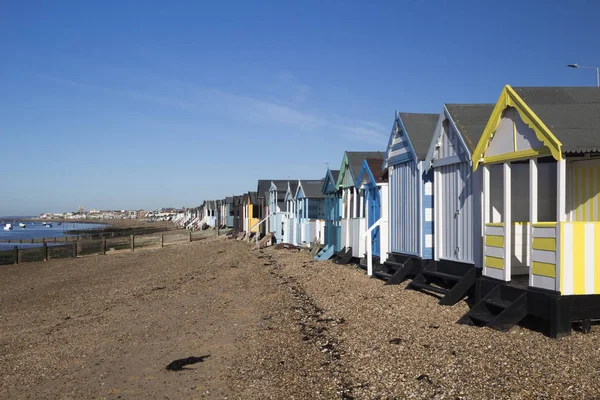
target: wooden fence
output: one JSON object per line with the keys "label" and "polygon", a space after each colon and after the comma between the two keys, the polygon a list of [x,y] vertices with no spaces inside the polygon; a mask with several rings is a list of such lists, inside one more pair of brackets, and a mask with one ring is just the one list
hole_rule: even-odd
{"label": "wooden fence", "polygon": [[73,240],[60,242],[46,241],[42,242],[42,246],[31,248],[20,248],[16,245],[13,249],[0,251],[0,265],[17,264],[27,262],[45,261],[50,259],[65,258],[103,254],[113,251],[126,250],[134,251],[141,248],[157,248],[175,244],[186,243],[204,239],[210,236],[205,231],[181,231],[147,235],[134,235],[93,239]]}
{"label": "wooden fence", "polygon": [[71,234],[60,237],[27,239],[1,239],[0,243],[29,244],[56,243],[70,243],[75,240],[92,240],[96,239],[127,237],[133,235],[137,236],[155,234],[169,234],[173,232],[181,232],[181,229],[177,228],[178,229],[163,227],[152,227],[130,228],[108,227],[110,228],[103,228],[86,231],[72,230],[67,231],[67,233],[71,232]]}

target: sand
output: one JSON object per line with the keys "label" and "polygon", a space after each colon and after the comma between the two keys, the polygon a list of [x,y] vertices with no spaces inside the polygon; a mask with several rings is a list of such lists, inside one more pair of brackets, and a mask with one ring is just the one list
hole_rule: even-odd
{"label": "sand", "polygon": [[[264,399],[372,399],[415,398],[464,399],[501,398],[600,398],[600,327],[587,334],[576,332],[558,341],[518,326],[507,333],[455,324],[467,308],[463,302],[453,307],[438,306],[436,298],[404,288],[407,284],[387,286],[355,267],[312,261],[307,252],[267,249],[260,252],[247,242],[214,238],[201,241],[135,252],[0,267],[0,399],[80,399],[84,398],[129,399]],[[198,363],[183,365],[174,361],[190,357]],[[176,371],[167,370],[168,365],[184,368]]]}

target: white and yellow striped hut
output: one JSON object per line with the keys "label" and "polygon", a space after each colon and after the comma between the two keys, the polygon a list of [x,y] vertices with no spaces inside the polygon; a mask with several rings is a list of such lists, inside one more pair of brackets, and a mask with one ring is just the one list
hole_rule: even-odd
{"label": "white and yellow striped hut", "polygon": [[483,168],[483,186],[484,258],[482,275],[484,282],[480,300],[484,300],[488,291],[500,282],[527,289],[526,300],[521,300],[528,314],[550,321],[550,335],[557,336],[570,332],[573,321],[600,317],[600,253],[600,89],[584,87],[527,87],[515,88],[505,86],[474,152],[472,158],[474,169]]}

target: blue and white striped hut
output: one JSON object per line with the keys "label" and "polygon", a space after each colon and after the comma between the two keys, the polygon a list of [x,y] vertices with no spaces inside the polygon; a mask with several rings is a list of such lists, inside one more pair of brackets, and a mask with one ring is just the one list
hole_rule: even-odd
{"label": "blue and white striped hut", "polygon": [[433,255],[433,172],[427,172],[424,163],[440,114],[404,113],[396,113],[394,124],[390,137],[384,162],[383,169],[387,168],[389,176],[390,216],[389,228],[390,234],[390,253],[401,256],[422,259],[431,259]]}

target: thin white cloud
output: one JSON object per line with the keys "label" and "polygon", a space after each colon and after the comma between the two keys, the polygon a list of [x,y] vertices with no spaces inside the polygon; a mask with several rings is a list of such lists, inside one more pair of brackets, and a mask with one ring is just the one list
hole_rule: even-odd
{"label": "thin white cloud", "polygon": [[[212,88],[203,87],[192,83],[169,79],[162,79],[160,84],[168,86],[170,95],[148,93],[108,87],[101,85],[82,82],[51,76],[43,75],[46,79],[80,89],[97,91],[134,100],[146,101],[167,107],[175,107],[188,111],[202,111],[221,114],[230,116],[234,119],[243,119],[265,124],[275,123],[290,126],[300,130],[309,131],[319,129],[319,131],[327,130],[332,134],[364,142],[385,144],[387,140],[386,129],[379,123],[353,119],[331,114],[324,114],[301,110],[283,101],[268,101],[249,96],[240,95]],[[299,84],[297,96],[305,98],[310,91],[308,86]],[[280,72],[278,79],[295,81],[295,77],[291,74],[286,72]],[[157,88],[162,85],[152,86]]]}

